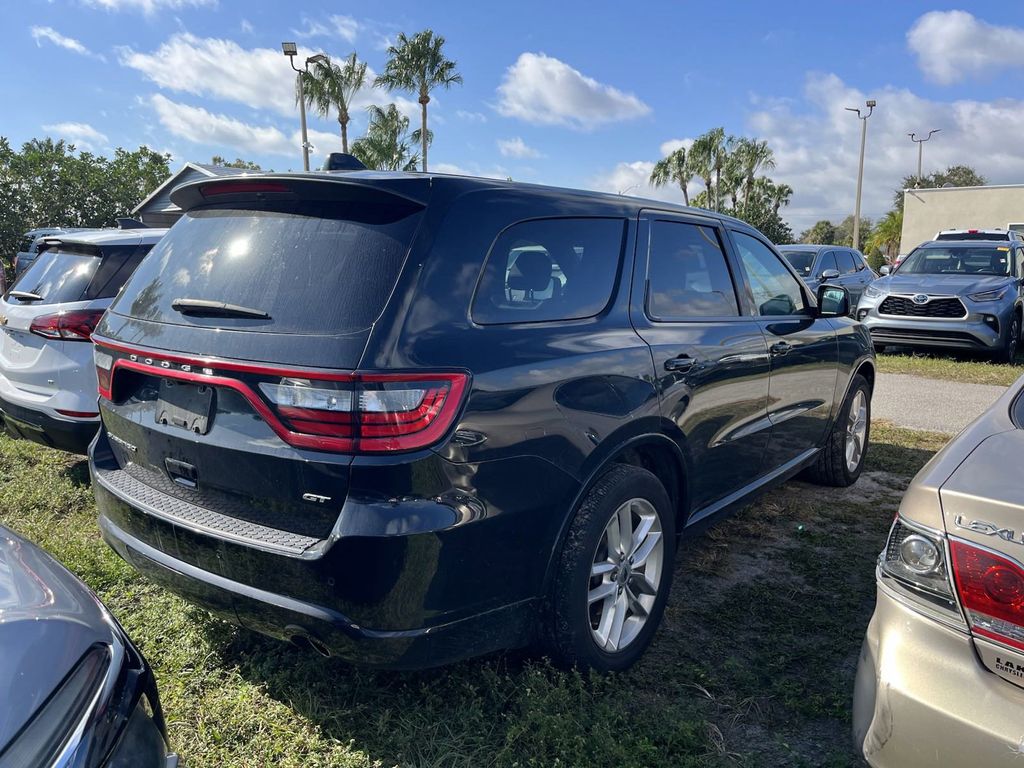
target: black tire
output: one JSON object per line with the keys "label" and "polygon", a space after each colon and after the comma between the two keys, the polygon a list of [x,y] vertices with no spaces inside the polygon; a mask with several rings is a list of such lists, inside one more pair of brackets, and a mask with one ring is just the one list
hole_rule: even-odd
{"label": "black tire", "polygon": [[[824,445],[815,462],[806,473],[809,480],[817,484],[835,487],[847,487],[856,482],[862,472],[870,441],[870,423],[871,389],[866,379],[862,375],[858,374],[853,377],[848,392]],[[852,470],[848,465],[846,451],[847,432],[852,404],[860,392],[864,394],[866,406],[866,417],[864,427],[862,447],[857,465]]]}
{"label": "black tire", "polygon": [[[544,634],[546,649],[556,663],[562,666],[608,672],[624,670],[636,662],[648,646],[661,620],[670,589],[676,540],[674,510],[667,492],[656,476],[645,469],[628,465],[614,465],[599,478],[583,499],[570,525],[551,588],[549,607]],[[641,628],[633,640],[620,650],[610,652],[599,646],[592,632],[592,610],[588,598],[594,578],[591,573],[609,522],[618,509],[633,499],[646,500],[656,513],[662,532],[662,558],[659,581],[653,603]]]}
{"label": "black tire", "polygon": [[1021,320],[1019,315],[1015,313],[1011,322],[1010,328],[1006,338],[1002,346],[994,355],[995,361],[1002,363],[1014,364],[1015,360],[1020,338],[1021,328]]}

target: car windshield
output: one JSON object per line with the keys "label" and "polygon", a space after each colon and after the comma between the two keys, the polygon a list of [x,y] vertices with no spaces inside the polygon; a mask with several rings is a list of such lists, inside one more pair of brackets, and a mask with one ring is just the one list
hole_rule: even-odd
{"label": "car windshield", "polygon": [[796,271],[801,274],[806,274],[810,273],[814,260],[815,254],[813,251],[791,250],[789,251],[783,250],[782,254]]}
{"label": "car windshield", "polygon": [[1005,246],[931,246],[914,250],[900,265],[897,272],[901,275],[910,274],[975,274],[1004,276],[1014,274],[1009,248]]}

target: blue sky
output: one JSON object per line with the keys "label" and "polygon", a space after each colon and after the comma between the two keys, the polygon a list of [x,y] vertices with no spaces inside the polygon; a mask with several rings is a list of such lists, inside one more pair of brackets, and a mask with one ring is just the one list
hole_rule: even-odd
{"label": "blue sky", "polygon": [[[278,170],[300,167],[297,117],[290,96],[293,81],[280,41],[296,39],[302,52],[342,56],[354,50],[379,72],[392,36],[429,27],[447,38],[447,55],[457,60],[466,84],[438,94],[431,106],[431,168],[682,200],[678,190],[651,190],[645,182],[652,163],[673,147],[718,124],[733,133],[766,138],[776,152],[778,167],[772,175],[796,190],[786,216],[798,230],[821,218],[840,219],[852,210],[860,124],[843,106],[862,106],[866,97],[879,100],[869,126],[864,209],[871,217],[883,213],[900,178],[916,169],[916,151],[905,133],[943,128],[926,148],[926,170],[957,161],[974,165],[996,183],[1024,183],[1024,29],[1012,26],[1020,3],[973,1],[969,11],[937,2],[750,2],[625,4],[589,3],[239,2],[220,0],[22,0],[0,8],[0,23],[9,36],[2,56],[5,109],[0,132],[14,143],[45,135],[65,138],[96,152],[145,144],[173,155],[173,163],[239,156]],[[315,159],[340,146],[335,119],[312,118]],[[359,104],[393,102],[415,116],[417,106],[408,95],[367,91]],[[357,137],[366,126],[361,109],[349,131]]]}

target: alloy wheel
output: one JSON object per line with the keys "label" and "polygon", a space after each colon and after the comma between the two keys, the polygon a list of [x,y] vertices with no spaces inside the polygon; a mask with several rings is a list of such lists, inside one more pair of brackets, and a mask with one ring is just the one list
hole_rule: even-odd
{"label": "alloy wheel", "polygon": [[624,503],[613,513],[602,534],[591,567],[588,597],[588,610],[592,637],[599,648],[609,653],[623,650],[636,640],[647,621],[661,587],[664,564],[664,542],[661,522],[653,505],[645,499],[635,498]]}
{"label": "alloy wheel", "polygon": [[857,470],[864,452],[866,439],[868,414],[867,397],[863,389],[859,389],[854,396],[848,415],[847,422],[845,448],[845,455],[847,471],[853,474]]}

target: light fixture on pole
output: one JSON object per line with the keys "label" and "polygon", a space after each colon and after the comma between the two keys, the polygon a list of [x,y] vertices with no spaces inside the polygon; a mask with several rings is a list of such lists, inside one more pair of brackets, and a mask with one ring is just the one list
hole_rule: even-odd
{"label": "light fixture on pole", "polygon": [[909,133],[908,135],[914,143],[918,143],[918,155],[917,178],[919,181],[922,177],[923,143],[929,140],[932,136],[934,134],[941,131],[941,129],[932,129],[925,138],[916,138],[916,133]]}
{"label": "light fixture on pole", "polygon": [[317,54],[306,58],[303,70],[294,66],[294,58],[297,54],[297,45],[293,42],[282,42],[282,53],[289,57],[292,68],[297,74],[298,91],[300,112],[303,165],[304,171],[309,171],[309,152],[310,146],[308,140],[306,120],[303,74],[308,73],[309,64],[329,60],[325,54]]}
{"label": "light fixture on pole", "polygon": [[871,115],[876,104],[876,100],[866,100],[867,114],[862,115],[860,108],[844,108],[848,111],[855,112],[862,123],[859,165],[856,192],[856,197],[853,228],[853,241],[852,245],[854,249],[859,249],[861,199],[862,195],[862,188],[867,126],[867,120]]}

